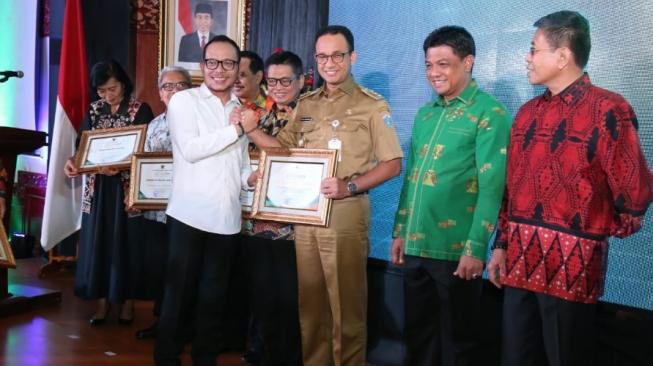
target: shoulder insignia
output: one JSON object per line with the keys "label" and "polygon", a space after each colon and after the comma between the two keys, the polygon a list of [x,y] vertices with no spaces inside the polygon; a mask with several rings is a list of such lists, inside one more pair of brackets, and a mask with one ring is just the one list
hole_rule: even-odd
{"label": "shoulder insignia", "polygon": [[301,94],[298,98],[298,100],[301,100],[314,95],[318,93],[321,89],[322,88],[320,88]]}
{"label": "shoulder insignia", "polygon": [[361,91],[365,94],[376,100],[383,100],[384,98],[382,95],[368,88],[361,86],[360,87]]}

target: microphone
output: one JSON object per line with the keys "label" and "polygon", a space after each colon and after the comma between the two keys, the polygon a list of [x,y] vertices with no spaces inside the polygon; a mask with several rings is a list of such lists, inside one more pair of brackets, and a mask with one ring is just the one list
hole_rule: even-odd
{"label": "microphone", "polygon": [[8,80],[8,79],[12,77],[21,78],[25,75],[22,71],[0,71],[0,82],[4,82]]}
{"label": "microphone", "polygon": [[22,71],[0,71],[0,76],[2,76],[8,78],[12,77],[21,78],[25,75],[24,74]]}

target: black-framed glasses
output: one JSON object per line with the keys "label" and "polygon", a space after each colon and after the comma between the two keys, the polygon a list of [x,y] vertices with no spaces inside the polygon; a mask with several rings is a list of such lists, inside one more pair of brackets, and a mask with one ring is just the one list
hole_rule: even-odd
{"label": "black-framed glasses", "polygon": [[321,53],[315,55],[315,59],[318,64],[326,64],[329,58],[335,63],[341,63],[344,61],[345,55],[349,54],[351,52],[337,52],[330,55],[322,54]]}
{"label": "black-framed glasses", "polygon": [[534,47],[531,46],[529,50],[529,54],[532,56],[534,56],[537,52],[546,50],[551,51],[555,50],[557,48],[542,48],[538,49]]}
{"label": "black-framed glasses", "polygon": [[205,59],[204,62],[206,66],[209,70],[214,70],[218,68],[218,66],[222,66],[223,70],[229,71],[234,69],[238,62],[236,60],[226,59],[222,60],[212,59]]}
{"label": "black-framed glasses", "polygon": [[177,91],[184,90],[190,87],[190,83],[186,82],[179,82],[175,83],[165,83],[161,85],[161,89],[166,91],[170,91],[177,90]]}
{"label": "black-framed glasses", "polygon": [[292,78],[266,78],[267,84],[269,86],[273,87],[277,85],[279,83],[281,86],[286,87],[290,86],[292,82],[296,80],[298,78],[294,77]]}

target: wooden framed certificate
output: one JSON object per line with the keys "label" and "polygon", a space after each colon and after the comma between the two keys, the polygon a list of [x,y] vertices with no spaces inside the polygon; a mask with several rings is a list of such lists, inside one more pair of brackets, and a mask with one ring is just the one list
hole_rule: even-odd
{"label": "wooden framed certificate", "polygon": [[166,208],[172,187],[173,163],[172,153],[166,152],[149,152],[147,153],[137,153],[132,155],[131,160],[131,171],[128,204],[128,208],[134,208],[144,210],[162,210]]}
{"label": "wooden framed certificate", "polygon": [[327,227],[332,201],[319,192],[322,180],[335,175],[337,164],[337,150],[323,149],[267,149],[262,152],[259,161],[259,168],[262,172],[262,178],[258,182],[255,190],[253,204],[253,218],[273,221],[308,224]]}
{"label": "wooden framed certificate", "polygon": [[[243,217],[247,218],[251,218],[252,214],[252,207],[254,199],[255,190],[248,190],[241,186],[240,199],[242,209]],[[256,171],[259,165],[260,151],[256,150],[249,153],[251,170]]]}
{"label": "wooden framed certificate", "polygon": [[79,148],[75,157],[75,163],[77,170],[81,173],[89,173],[96,172],[101,167],[107,167],[119,169],[129,169],[131,162],[130,158],[132,154],[143,150],[146,135],[147,125],[140,125],[121,128],[89,130],[83,132],[81,138]]}
{"label": "wooden framed certificate", "polygon": [[2,220],[0,220],[0,267],[12,268],[16,268],[16,262],[10,245],[8,239]]}

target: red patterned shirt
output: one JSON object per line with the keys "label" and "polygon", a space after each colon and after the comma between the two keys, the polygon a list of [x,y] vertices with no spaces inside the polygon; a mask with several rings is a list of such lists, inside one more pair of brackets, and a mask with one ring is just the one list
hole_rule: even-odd
{"label": "red patterned shirt", "polygon": [[517,113],[511,132],[508,160],[505,199],[500,215],[496,247],[507,246],[506,275],[501,281],[506,285],[547,294],[573,301],[593,303],[602,295],[606,266],[608,236],[626,237],[640,229],[642,219],[652,198],[653,177],[640,147],[637,131],[637,118],[630,104],[620,95],[592,85],[587,73],[562,92],[554,96],[548,91],[526,103]]}

